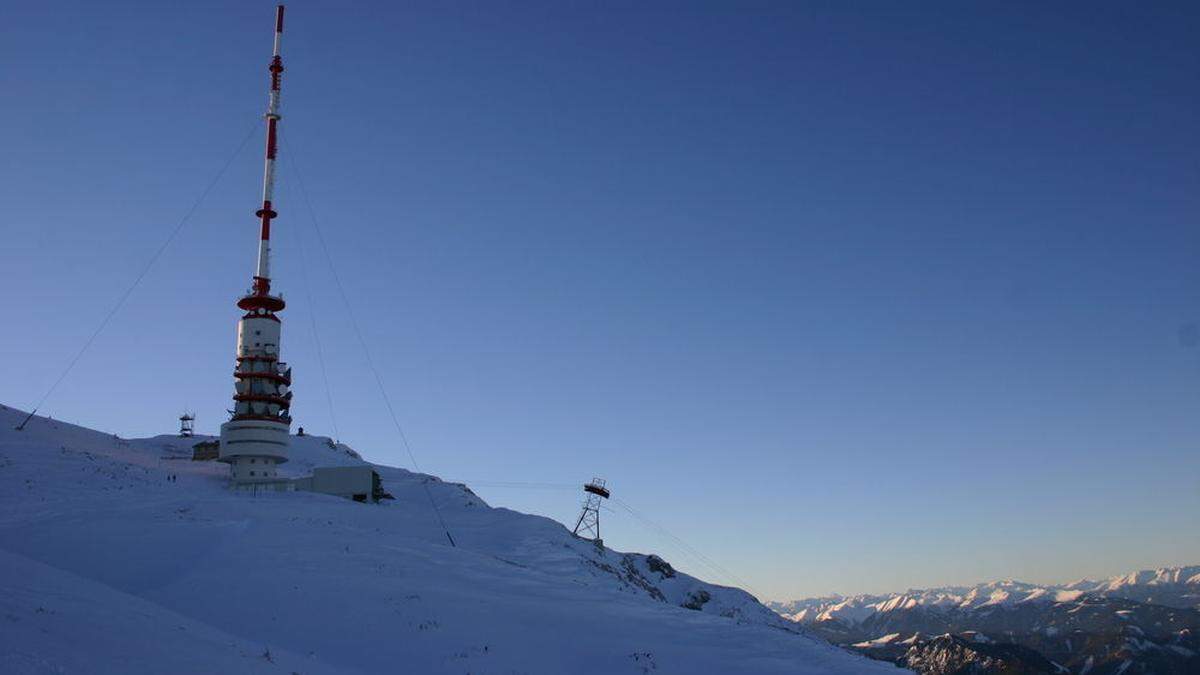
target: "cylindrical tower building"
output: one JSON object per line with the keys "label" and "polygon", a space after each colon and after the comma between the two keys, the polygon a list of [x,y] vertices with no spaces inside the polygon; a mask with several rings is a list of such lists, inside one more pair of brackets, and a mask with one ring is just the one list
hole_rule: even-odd
{"label": "cylindrical tower building", "polygon": [[286,306],[281,296],[271,294],[270,273],[270,223],[278,214],[273,208],[274,166],[276,156],[282,65],[280,54],[284,6],[279,4],[276,15],[273,57],[269,66],[271,83],[268,109],[266,114],[267,130],[262,207],[254,214],[261,220],[256,274],[247,293],[236,305],[245,312],[238,324],[233,417],[221,426],[219,460],[231,464],[231,477],[234,485],[254,485],[278,481],[275,467],[288,460],[291,370],[279,359],[281,323],[277,314]]}

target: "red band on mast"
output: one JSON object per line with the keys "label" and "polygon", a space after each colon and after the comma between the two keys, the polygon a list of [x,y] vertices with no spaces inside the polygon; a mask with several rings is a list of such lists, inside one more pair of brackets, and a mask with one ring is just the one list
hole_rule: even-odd
{"label": "red band on mast", "polygon": [[276,159],[277,139],[276,129],[277,125],[277,118],[272,117],[268,119],[268,127],[266,153],[266,157],[271,160]]}
{"label": "red band on mast", "polygon": [[280,87],[280,75],[284,69],[281,58],[280,56],[274,56],[270,65],[269,66],[269,70],[271,74],[272,91],[279,91]]}
{"label": "red band on mast", "polygon": [[260,238],[265,241],[269,241],[270,235],[270,220],[278,215],[271,207],[271,201],[265,200],[261,209],[256,211],[255,215],[261,218]]}

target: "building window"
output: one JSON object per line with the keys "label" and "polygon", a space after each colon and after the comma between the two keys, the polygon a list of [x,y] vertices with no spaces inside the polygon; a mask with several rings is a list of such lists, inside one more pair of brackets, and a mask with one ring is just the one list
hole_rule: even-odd
{"label": "building window", "polygon": [[253,464],[254,463],[256,463],[256,459],[255,458],[251,458],[250,462]]}
{"label": "building window", "polygon": [[252,470],[248,473],[250,473],[250,476],[255,476],[255,471]]}

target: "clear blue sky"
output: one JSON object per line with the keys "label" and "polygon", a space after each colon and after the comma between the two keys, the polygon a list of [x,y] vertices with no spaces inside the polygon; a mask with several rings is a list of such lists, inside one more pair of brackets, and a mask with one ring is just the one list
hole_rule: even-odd
{"label": "clear blue sky", "polygon": [[[770,597],[874,591],[1003,577],[1048,581],[1200,560],[1200,352],[1186,338],[1200,321],[1199,137],[1200,9],[1193,3],[464,3],[292,3],[287,18],[282,132],[305,181],[358,318],[424,470],[447,478],[565,484],[605,475],[618,495]],[[0,403],[30,408],[264,111],[273,3],[64,3],[9,3],[0,26],[0,272],[7,321],[0,337]],[[254,270],[261,130],[43,410],[57,417],[131,436],[170,432],[186,406],[212,434],[230,402],[237,298]],[[342,439],[375,461],[409,467],[352,333],[285,158],[276,220],[276,287],[286,295],[283,353],[296,370],[295,419],[310,432],[332,433],[309,318],[316,313]],[[571,489],[479,488],[490,502],[570,521],[582,496]],[[683,568],[721,581],[623,513],[604,513],[605,541],[619,549],[659,552]],[[309,303],[299,243],[308,257]]]}

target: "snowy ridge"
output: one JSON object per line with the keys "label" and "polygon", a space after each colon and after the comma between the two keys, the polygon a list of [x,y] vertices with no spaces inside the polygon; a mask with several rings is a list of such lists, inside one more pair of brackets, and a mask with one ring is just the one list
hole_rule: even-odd
{"label": "snowy ridge", "polygon": [[1200,566],[1182,566],[1140,571],[1101,580],[1083,580],[1061,585],[1035,585],[1012,580],[995,581],[968,587],[944,587],[885,595],[827,596],[783,602],[772,602],[767,604],[793,622],[806,623],[837,620],[851,625],[858,624],[878,614],[915,608],[960,609],[974,609],[990,606],[1008,606],[1032,602],[1072,602],[1087,594],[1128,599],[1185,608],[1200,608]]}
{"label": "snowy ridge", "polygon": [[1060,586],[1041,586],[1006,580],[966,587],[950,587],[883,596],[832,597],[798,602],[799,610],[787,616],[827,639],[875,658],[928,675],[991,673],[1115,675],[1134,672],[1161,675],[1189,675],[1200,672],[1200,609],[1195,608],[1197,593],[1195,567],[1179,567],[1132,573],[1100,581],[1086,580]]}
{"label": "snowy ridge", "polygon": [[[0,672],[190,673],[194,672],[363,673],[863,673],[896,671],[815,639],[738,589],[709,584],[676,571],[656,556],[616,552],[575,538],[558,522],[487,505],[465,486],[391,467],[375,467],[395,501],[366,505],[312,492],[250,496],[226,490],[226,465],[191,461],[191,445],[206,437],[127,439],[37,417],[21,433],[13,430],[24,414],[0,406],[0,614],[8,617],[0,637]],[[280,472],[303,476],[315,466],[362,463],[359,453],[321,437],[292,438],[291,459]],[[432,514],[423,488],[428,487],[460,546],[451,549]]]}

